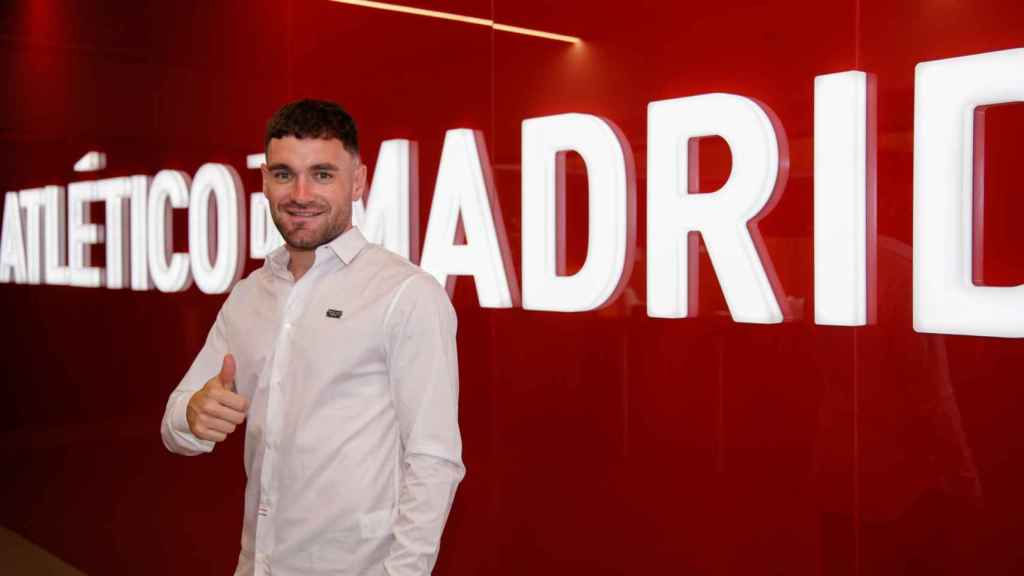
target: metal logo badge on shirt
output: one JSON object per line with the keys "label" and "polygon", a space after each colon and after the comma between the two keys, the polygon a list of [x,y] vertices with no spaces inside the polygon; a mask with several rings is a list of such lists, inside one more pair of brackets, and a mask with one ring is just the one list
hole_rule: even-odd
{"label": "metal logo badge on shirt", "polygon": [[336,319],[341,318],[343,314],[342,310],[330,308],[326,312],[326,317]]}

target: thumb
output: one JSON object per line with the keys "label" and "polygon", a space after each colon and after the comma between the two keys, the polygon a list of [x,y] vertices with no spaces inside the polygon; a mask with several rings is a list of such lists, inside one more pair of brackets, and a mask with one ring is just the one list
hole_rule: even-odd
{"label": "thumb", "polygon": [[235,360],[232,354],[226,354],[223,360],[222,367],[218,375],[218,379],[222,386],[227,389],[233,391],[235,388],[234,384],[236,368]]}

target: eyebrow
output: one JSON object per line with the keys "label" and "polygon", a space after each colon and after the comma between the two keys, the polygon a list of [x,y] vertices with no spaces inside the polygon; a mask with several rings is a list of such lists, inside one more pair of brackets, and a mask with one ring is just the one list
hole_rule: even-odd
{"label": "eyebrow", "polygon": [[[338,166],[332,163],[318,163],[309,167],[309,170],[314,171],[329,171],[336,172],[342,170]],[[292,167],[284,163],[275,163],[267,167],[267,170],[272,172],[275,171],[285,170],[291,172],[295,171]]]}

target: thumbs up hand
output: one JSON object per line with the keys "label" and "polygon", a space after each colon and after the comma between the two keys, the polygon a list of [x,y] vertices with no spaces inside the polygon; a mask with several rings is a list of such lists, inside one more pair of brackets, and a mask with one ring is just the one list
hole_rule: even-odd
{"label": "thumbs up hand", "polygon": [[193,434],[200,439],[216,442],[223,441],[236,427],[244,422],[249,403],[248,399],[236,393],[234,384],[236,367],[234,357],[228,353],[224,358],[220,372],[206,383],[202,388],[192,395],[187,407],[186,414],[189,427]]}

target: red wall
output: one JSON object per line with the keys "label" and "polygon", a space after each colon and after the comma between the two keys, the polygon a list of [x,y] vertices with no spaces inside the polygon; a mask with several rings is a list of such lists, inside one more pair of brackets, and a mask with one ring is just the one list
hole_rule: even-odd
{"label": "red wall", "polygon": [[[463,126],[484,132],[515,263],[520,256],[520,121],[561,111],[600,114],[618,124],[633,148],[638,180],[638,259],[625,293],[604,311],[576,314],[480,309],[471,280],[460,280],[453,296],[460,320],[461,418],[468,472],[449,520],[437,574],[1024,574],[1024,433],[1021,340],[918,334],[911,327],[911,275],[914,64],[927,60],[1024,46],[1024,6],[1008,0],[633,2],[474,0],[403,1],[412,4],[582,37],[581,47],[481,27],[314,0],[118,2],[27,0],[0,5],[0,181],[5,191],[72,182],[74,160],[90,149],[106,151],[109,177],[177,168],[190,173],[209,160],[234,165],[250,191],[259,189],[258,174],[245,168],[245,155],[260,151],[265,120],[283,102],[305,96],[338,99],[360,121],[364,154],[372,165],[381,140],[405,137],[419,142],[420,229],[424,231],[444,130]],[[165,453],[157,430],[166,398],[197,352],[223,298],[191,290],[182,294],[0,284],[3,316],[0,523],[88,573],[229,573],[237,554],[244,478],[238,434],[212,456],[189,459]],[[745,325],[731,321],[705,255],[700,316],[682,320],[648,319],[644,302],[646,104],[652,100],[726,91],[758,99],[776,112],[788,136],[791,165],[784,196],[760,226],[795,319],[783,325]],[[813,76],[851,69],[875,73],[878,87],[878,322],[872,327],[844,328],[813,325],[812,214]],[[991,108],[986,127],[983,281],[997,286],[1024,283],[1019,227],[1022,106]],[[574,176],[567,189],[569,269],[582,265],[587,232],[585,178]],[[703,152],[702,189],[715,189],[728,175],[728,152],[711,142]],[[185,216],[178,214],[176,248],[186,249]]]}

